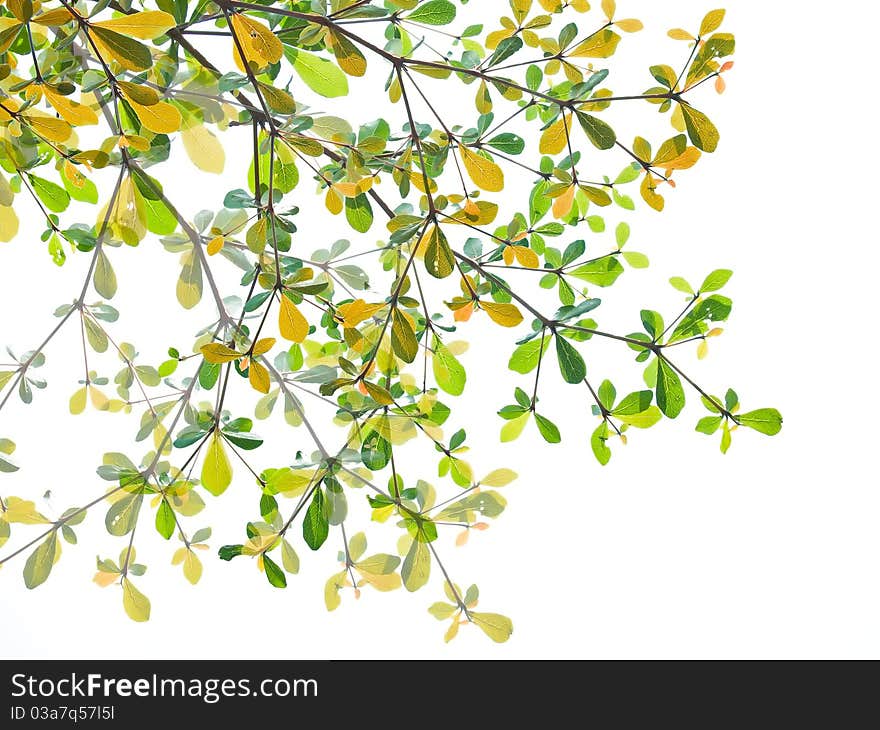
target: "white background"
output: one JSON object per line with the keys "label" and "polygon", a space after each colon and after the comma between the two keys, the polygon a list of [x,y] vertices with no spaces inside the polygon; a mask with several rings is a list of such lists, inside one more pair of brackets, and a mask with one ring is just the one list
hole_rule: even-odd
{"label": "white background", "polygon": [[[632,274],[607,300],[624,328],[636,329],[639,308],[648,304],[671,314],[680,301],[665,282],[673,274],[696,280],[718,265],[734,268],[732,321],[703,364],[688,353],[687,369],[715,393],[734,385],[747,408],[776,405],[786,417],[783,432],[772,440],[752,432],[738,433],[726,458],[718,452],[717,441],[691,431],[701,409],[694,398],[680,420],[639,434],[602,469],[589,452],[586,404],[566,409],[569,392],[560,385],[545,396],[550,414],[563,425],[564,444],[548,449],[531,432],[513,445],[498,445],[496,409],[508,401],[513,380],[504,368],[510,340],[470,335],[468,405],[462,417],[477,445],[473,460],[478,473],[506,464],[521,474],[505,492],[510,506],[497,524],[462,549],[443,546],[452,575],[461,583],[479,582],[483,609],[512,615],[516,631],[508,644],[499,647],[471,628],[448,646],[426,606],[443,597],[439,580],[417,594],[345,596],[340,610],[326,614],[320,588],[335,568],[335,545],[314,556],[302,548],[303,570],[286,591],[273,591],[245,558],[226,565],[209,558],[201,585],[192,589],[168,563],[172,549],[146,538],[140,556],[151,568],[138,584],[153,600],[152,622],[136,626],[123,615],[117,588],[100,589],[90,582],[95,553],[115,558],[123,542],[103,534],[103,510],[94,511],[48,582],[32,594],[22,586],[19,563],[0,571],[0,657],[250,658],[433,657],[443,658],[878,657],[880,600],[880,538],[871,380],[875,316],[869,301],[878,262],[874,179],[878,155],[864,74],[872,67],[876,10],[814,3],[730,2],[725,27],[737,34],[736,65],[723,98],[707,90],[705,106],[723,133],[720,150],[680,177],[662,216],[641,209],[632,217],[633,248],[651,255],[652,268]],[[30,408],[15,404],[3,414],[0,435],[16,439],[21,473],[3,479],[3,492],[37,497],[50,487],[52,512],[84,501],[105,487],[92,475],[103,451],[126,449],[135,424],[107,416],[68,417],[65,404],[81,367],[74,336],[63,337],[49,349],[51,383]],[[78,256],[56,271],[34,233],[36,220],[0,250],[0,342],[24,350],[43,337],[56,305],[74,298],[87,256]],[[130,333],[152,321],[166,331],[179,326],[181,346],[196,326],[172,304],[144,312],[136,308],[149,297],[174,297],[169,255],[148,242],[138,249],[111,252],[126,294],[120,328]],[[683,48],[664,37],[669,26],[695,27],[711,3],[621,0],[619,17],[640,17],[647,30],[626,42],[636,50],[641,91],[649,62],[667,61],[678,68]],[[244,515],[205,518],[215,529],[212,547],[241,539],[241,522],[254,515],[251,499]],[[205,195],[241,184],[224,180],[206,188],[183,160],[170,198],[184,201],[195,183]],[[143,336],[138,345],[155,362],[170,336]],[[638,373],[597,371],[638,388]],[[7,552],[27,530],[16,524]],[[502,357],[496,371],[477,369]],[[16,313],[26,305],[32,314],[23,322]]]}

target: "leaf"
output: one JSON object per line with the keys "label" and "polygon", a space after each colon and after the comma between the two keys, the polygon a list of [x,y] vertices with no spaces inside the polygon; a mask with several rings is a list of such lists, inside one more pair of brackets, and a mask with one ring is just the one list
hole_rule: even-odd
{"label": "leaf", "polygon": [[539,357],[543,357],[547,350],[546,346],[547,336],[545,335],[531,340],[517,347],[514,351],[509,361],[508,366],[510,370],[523,374],[527,374],[535,369],[539,361]]}
{"label": "leaf", "polygon": [[430,550],[426,543],[419,540],[413,540],[402,565],[401,574],[404,586],[408,591],[413,592],[421,588],[427,583],[430,576],[431,562]]}
{"label": "leaf", "polygon": [[611,286],[624,271],[623,266],[613,257],[607,256],[584,264],[570,271],[570,275],[574,276],[597,286],[604,287]]}
{"label": "leaf", "polygon": [[249,365],[248,372],[249,381],[254,390],[265,394],[269,393],[271,386],[271,380],[269,371],[261,364],[252,358]]}
{"label": "leaf", "polygon": [[433,225],[427,235],[427,243],[424,250],[424,260],[426,268],[431,275],[439,279],[446,278],[454,271],[454,256],[447,239],[439,225]]}
{"label": "leaf", "polygon": [[514,327],[518,325],[523,321],[523,317],[520,311],[515,305],[508,303],[500,303],[485,301],[480,301],[480,306],[496,324],[506,327]]}
{"label": "leaf", "polygon": [[568,141],[568,126],[566,120],[566,116],[563,114],[542,133],[539,143],[539,152],[542,154],[555,155],[560,153],[566,148]]}
{"label": "leaf", "polygon": [[242,357],[242,354],[221,343],[210,343],[202,347],[200,351],[204,358],[210,363],[221,364],[231,362]]}
{"label": "leaf", "polygon": [[230,16],[231,25],[238,42],[234,43],[233,52],[236,63],[243,71],[244,67],[239,49],[240,45],[247,63],[254,65],[257,69],[261,69],[280,60],[284,49],[282,44],[273,31],[262,22],[242,13],[235,13]]}
{"label": "leaf", "polygon": [[502,487],[507,485],[518,477],[517,473],[507,468],[502,468],[490,472],[487,476],[480,480],[480,484],[484,486],[497,487]]}
{"label": "leaf", "polygon": [[55,212],[63,212],[68,206],[70,202],[70,197],[66,190],[60,186],[52,182],[36,176],[30,175],[29,177],[33,190],[48,210]]}
{"label": "leaf", "polygon": [[145,70],[152,66],[152,57],[149,48],[137,41],[127,37],[109,28],[93,25],[90,35],[99,53],[107,60],[114,60],[127,70],[137,72]]}
{"label": "leaf", "polygon": [[374,218],[372,208],[368,198],[365,194],[360,194],[352,198],[345,198],[345,208],[346,218],[350,225],[357,231],[361,233],[366,233],[371,228]]}
{"label": "leaf", "polygon": [[27,589],[34,589],[46,581],[50,574],[55,561],[57,548],[57,531],[53,530],[45,541],[40,544],[28,558],[25,563],[23,570],[24,581]]}
{"label": "leaf", "polygon": [[594,146],[601,150],[606,150],[612,148],[615,144],[617,139],[614,130],[605,122],[597,117],[578,111],[577,116],[579,122],[583,130]]}
{"label": "leaf", "polygon": [[495,163],[465,146],[461,145],[459,149],[463,163],[474,184],[484,190],[491,192],[500,192],[504,187],[504,176],[502,170]]}
{"label": "leaf", "polygon": [[105,517],[105,527],[112,536],[120,537],[130,533],[134,530],[143,500],[143,493],[139,492],[134,494],[127,494],[110,506]]}
{"label": "leaf", "polygon": [[718,269],[708,275],[700,287],[700,292],[703,293],[713,292],[718,290],[725,286],[733,274],[732,270]]}
{"label": "leaf", "polygon": [[656,396],[657,404],[664,415],[672,419],[676,418],[682,410],[685,404],[685,395],[680,378],[671,366],[662,358],[657,358],[658,368],[656,390]]}
{"label": "leaf", "polygon": [[456,9],[454,5],[447,0],[429,0],[416,8],[408,15],[403,19],[425,24],[438,26],[450,24],[456,18]]}
{"label": "leaf", "polygon": [[347,95],[349,91],[347,77],[335,64],[318,56],[299,49],[286,49],[295,70],[310,89],[322,96],[330,98],[338,97]]}
{"label": "leaf", "polygon": [[143,105],[126,96],[126,100],[144,127],[157,134],[170,134],[179,130],[182,122],[182,117],[180,111],[170,103],[163,101],[150,105]]}
{"label": "leaf", "polygon": [[137,622],[145,622],[149,620],[150,616],[151,607],[149,599],[138,590],[129,579],[124,579],[122,584],[123,592],[123,603],[124,609],[129,618]]}
{"label": "leaf", "polygon": [[262,558],[263,564],[268,582],[274,587],[283,589],[287,587],[287,580],[284,572],[267,554],[263,553]]}
{"label": "leaf", "polygon": [[155,522],[156,529],[159,534],[167,540],[173,535],[176,525],[174,514],[166,499],[163,499],[156,515]]}
{"label": "leaf", "polygon": [[109,259],[102,249],[98,254],[93,278],[93,282],[96,290],[100,295],[107,299],[112,299],[117,291],[117,281],[115,273]]}
{"label": "leaf", "polygon": [[323,492],[319,487],[314,490],[313,496],[303,522],[303,536],[306,543],[312,550],[318,550],[327,539],[329,532],[329,521]]}
{"label": "leaf", "polygon": [[613,55],[621,38],[618,34],[607,28],[595,33],[575,47],[576,48],[567,55],[577,57],[600,58],[606,58]]}
{"label": "leaf", "polygon": [[561,435],[556,425],[547,418],[536,413],[535,416],[536,424],[542,436],[547,443],[561,443]]}
{"label": "leaf", "polygon": [[92,27],[105,28],[127,36],[147,40],[152,40],[162,35],[171,28],[175,27],[176,23],[172,15],[161,11],[142,11],[106,20],[92,22]]}
{"label": "leaf", "polygon": [[779,411],[773,408],[763,408],[746,413],[737,415],[737,421],[742,425],[766,435],[772,436],[777,434],[781,431],[783,419]]}
{"label": "leaf", "polygon": [[183,572],[184,576],[191,585],[196,585],[202,576],[203,568],[201,561],[193,550],[186,550],[186,554],[183,561]]}
{"label": "leaf", "polygon": [[575,347],[562,336],[557,335],[555,339],[557,357],[561,373],[565,381],[570,384],[582,384],[586,376],[586,366],[582,357]]}
{"label": "leaf", "polygon": [[433,351],[432,368],[435,379],[440,388],[451,395],[461,395],[464,389],[467,377],[465,369],[448,348],[435,337]]}
{"label": "leaf", "polygon": [[46,99],[64,120],[70,124],[76,126],[93,125],[98,123],[98,118],[96,113],[89,107],[79,103],[67,97],[57,93],[48,85],[44,84],[41,88]]}
{"label": "leaf", "polygon": [[213,496],[220,496],[231,484],[233,472],[222,438],[216,430],[209,440],[209,444],[205,457],[201,473],[201,483]]}
{"label": "leaf", "polygon": [[492,613],[479,613],[471,611],[469,615],[471,620],[491,639],[497,643],[504,643],[509,639],[513,632],[513,625],[511,620],[503,615]]}
{"label": "leaf", "polygon": [[682,103],[678,106],[682,113],[688,134],[692,142],[698,149],[711,153],[716,150],[720,137],[718,130],[707,116],[686,103]]}
{"label": "leaf", "polygon": [[190,159],[196,167],[203,171],[216,174],[222,173],[225,165],[225,151],[215,135],[202,124],[191,124],[183,129],[181,137],[184,147]]}
{"label": "leaf", "polygon": [[708,12],[703,19],[700,26],[699,35],[702,37],[710,34],[719,28],[726,14],[724,9],[717,9]]}
{"label": "leaf", "polygon": [[515,440],[520,436],[531,416],[531,412],[526,409],[523,414],[507,422],[501,429],[500,439],[502,443],[510,442]]}
{"label": "leaf", "polygon": [[293,574],[298,574],[300,567],[300,560],[295,550],[286,540],[282,540],[282,565],[287,572]]}
{"label": "leaf", "polygon": [[393,314],[391,333],[391,342],[394,353],[403,360],[408,363],[412,363],[415,359],[418,353],[418,343],[413,326],[408,317],[395,308]]}
{"label": "leaf", "polygon": [[282,337],[287,340],[297,343],[302,343],[306,338],[309,332],[309,326],[308,322],[297,307],[290,298],[282,294],[279,315],[279,329]]}

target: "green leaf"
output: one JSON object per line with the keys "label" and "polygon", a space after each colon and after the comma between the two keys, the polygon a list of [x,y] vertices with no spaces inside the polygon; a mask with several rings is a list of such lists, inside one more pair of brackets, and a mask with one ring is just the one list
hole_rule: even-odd
{"label": "green leaf", "polygon": [[518,135],[511,133],[502,133],[485,142],[490,146],[495,148],[507,154],[516,155],[522,153],[525,147],[525,141]]}
{"label": "green leaf", "polygon": [[680,378],[671,366],[663,358],[657,358],[658,368],[656,390],[657,403],[663,414],[672,419],[676,418],[683,409],[685,402],[685,395]]}
{"label": "green leaf", "polygon": [[173,535],[176,523],[174,513],[166,500],[164,498],[156,515],[155,525],[157,532],[167,540]]}
{"label": "green leaf", "polygon": [[680,106],[688,134],[693,144],[699,149],[710,153],[716,151],[720,136],[718,130],[707,116],[686,103],[682,103]]}
{"label": "green leaf", "polygon": [[285,46],[285,54],[304,83],[313,91],[322,96],[330,98],[343,96],[347,95],[349,91],[347,78],[340,68],[333,63],[314,54],[299,49],[295,49]]}
{"label": "green leaf", "polygon": [[537,367],[539,360],[547,351],[546,343],[549,335],[544,336],[533,339],[517,347],[512,354],[508,364],[510,370],[523,374],[527,374]]}
{"label": "green leaf", "polygon": [[722,288],[729,280],[733,273],[731,270],[723,269],[719,269],[710,273],[706,278],[700,287],[700,291],[704,293],[716,291]]}
{"label": "green leaf", "polygon": [[722,421],[722,416],[707,416],[699,419],[695,431],[709,435],[714,434],[720,426]]}
{"label": "green leaf", "polygon": [[502,427],[500,437],[501,442],[505,443],[516,440],[521,434],[529,420],[532,412],[526,411],[520,416],[509,421]]}
{"label": "green leaf", "polygon": [[591,262],[586,263],[569,272],[571,275],[601,287],[606,287],[611,286],[624,271],[623,267],[615,257],[607,256]]}
{"label": "green leaf", "polygon": [[592,144],[600,150],[606,150],[612,148],[616,142],[616,134],[613,129],[604,121],[594,116],[579,111],[576,112],[579,123]]}
{"label": "green leaf", "polygon": [[306,513],[303,524],[303,536],[306,543],[312,550],[318,550],[327,539],[329,532],[329,520],[323,491],[319,488],[315,489],[310,505]]}
{"label": "green leaf", "polygon": [[777,434],[781,431],[783,419],[779,411],[773,408],[764,408],[742,414],[736,416],[740,424],[764,434],[772,436]]}
{"label": "green leaf", "polygon": [[680,277],[672,277],[669,281],[672,286],[677,290],[686,294],[690,295],[694,295],[694,291],[688,282],[684,278]]}
{"label": "green leaf", "polygon": [[98,254],[94,274],[93,281],[95,289],[101,296],[107,299],[113,299],[117,290],[117,279],[113,268],[108,258],[102,249]]}
{"label": "green leaf", "polygon": [[70,200],[70,196],[64,188],[52,182],[30,174],[28,177],[35,193],[47,209],[53,212],[63,212],[69,206]]}
{"label": "green leaf", "polygon": [[105,517],[105,525],[108,532],[112,535],[119,537],[130,533],[135,527],[143,499],[143,493],[127,494],[111,505]]}
{"label": "green leaf", "polygon": [[590,442],[592,451],[598,462],[604,466],[610,461],[612,453],[610,449],[607,445],[608,431],[608,422],[603,420],[601,424],[595,429],[591,436]]}
{"label": "green leaf", "polygon": [[46,581],[50,574],[54,563],[57,547],[57,531],[53,530],[48,537],[27,559],[23,571],[25,585],[29,589],[34,589]]}
{"label": "green leaf", "polygon": [[581,384],[586,376],[586,366],[582,357],[575,347],[568,342],[563,336],[556,335],[556,349],[557,357],[561,373],[565,381],[570,384]]}
{"label": "green leaf", "polygon": [[287,588],[287,580],[284,572],[267,554],[263,553],[262,557],[265,570],[266,578],[271,585],[277,588]]}
{"label": "green leaf", "polygon": [[454,256],[448,242],[447,238],[439,226],[434,226],[428,236],[424,254],[425,265],[428,272],[437,279],[444,279],[454,271]]}
{"label": "green leaf", "polygon": [[440,388],[451,395],[461,395],[464,389],[467,377],[465,369],[445,345],[435,337],[434,346],[434,355],[432,361],[433,374]]}
{"label": "green leaf", "polygon": [[554,444],[561,442],[561,436],[558,427],[551,421],[545,417],[535,413],[536,424],[540,433],[546,442]]}
{"label": "green leaf", "polygon": [[660,410],[657,406],[651,405],[642,412],[617,416],[618,420],[628,425],[642,429],[650,428],[662,419],[662,414]]}
{"label": "green leaf", "polygon": [[345,210],[346,218],[353,229],[361,233],[366,233],[371,228],[374,218],[371,204],[365,194],[360,194],[353,198],[346,198],[345,203]]}
{"label": "green leaf", "polygon": [[454,5],[447,0],[428,0],[410,13],[404,19],[425,24],[439,26],[451,23],[456,18],[456,9]]}
{"label": "green leaf", "polygon": [[391,342],[394,353],[406,362],[411,363],[414,361],[418,353],[418,344],[413,327],[408,318],[395,308],[393,312],[393,319],[391,331]]}
{"label": "green leaf", "polygon": [[431,559],[430,550],[426,543],[419,540],[413,540],[401,567],[401,576],[404,586],[408,591],[413,592],[424,586],[430,577]]}

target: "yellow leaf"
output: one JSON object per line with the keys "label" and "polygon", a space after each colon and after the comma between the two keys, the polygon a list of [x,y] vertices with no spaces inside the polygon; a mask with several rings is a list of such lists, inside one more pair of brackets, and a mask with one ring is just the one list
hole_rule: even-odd
{"label": "yellow leaf", "polygon": [[705,36],[717,30],[723,21],[725,14],[725,9],[717,9],[708,12],[702,21],[699,32],[700,36]]}
{"label": "yellow leaf", "polygon": [[268,65],[279,61],[283,52],[283,46],[273,32],[263,23],[243,14],[236,13],[231,16],[231,22],[232,28],[238,40],[238,44],[234,44],[234,58],[237,64],[242,71],[246,70],[239,52],[238,45],[239,43],[248,62],[254,64],[260,69]]}
{"label": "yellow leaf", "polygon": [[49,116],[35,110],[30,110],[25,114],[20,114],[19,119],[32,129],[37,135],[54,142],[62,143],[68,140],[71,135],[72,129],[66,121]]}
{"label": "yellow leaf", "polygon": [[181,125],[182,119],[180,111],[170,103],[161,101],[149,106],[140,104],[127,97],[126,98],[129,104],[144,127],[157,134],[169,134],[179,130]]}
{"label": "yellow leaf", "polygon": [[123,605],[126,613],[133,621],[140,622],[145,622],[149,620],[151,607],[149,599],[134,587],[130,580],[126,579],[123,582]]}
{"label": "yellow leaf", "polygon": [[544,131],[540,139],[539,147],[539,151],[543,154],[555,155],[560,153],[566,148],[567,144],[568,136],[567,132],[571,117],[570,113],[569,115],[562,115]]}
{"label": "yellow leaf", "polygon": [[66,8],[62,7],[44,12],[32,19],[33,22],[47,26],[59,26],[70,22],[74,19]]}
{"label": "yellow leaf", "polygon": [[282,337],[290,341],[300,343],[304,341],[309,331],[309,325],[307,320],[301,313],[295,304],[287,297],[282,294],[281,299],[281,305],[279,315],[279,328]]}
{"label": "yellow leaf", "polygon": [[172,15],[161,11],[140,11],[132,14],[93,23],[92,25],[108,29],[126,36],[147,40],[152,40],[162,35],[168,30],[174,27],[176,23]]}
{"label": "yellow leaf", "polygon": [[620,40],[620,36],[611,30],[606,28],[594,34],[581,43],[568,55],[576,57],[603,58],[609,57],[613,55]]}
{"label": "yellow leaf", "polygon": [[574,201],[574,196],[577,189],[577,185],[571,185],[568,189],[555,199],[552,207],[552,211],[555,218],[559,219],[568,215],[572,208]]}
{"label": "yellow leaf", "polygon": [[536,253],[532,250],[523,246],[512,246],[511,248],[518,263],[522,266],[528,268],[535,269],[539,267],[539,259]]}
{"label": "yellow leaf", "polygon": [[502,468],[490,472],[487,476],[480,480],[480,484],[484,486],[499,487],[505,486],[517,478],[517,473],[507,468]]}
{"label": "yellow leaf", "polygon": [[36,510],[35,502],[21,499],[15,496],[6,498],[6,510],[3,514],[4,519],[10,523],[17,523],[30,525],[47,524],[51,521]]}
{"label": "yellow leaf", "polygon": [[83,413],[86,407],[87,397],[87,390],[85,386],[76,391],[70,399],[69,404],[69,410],[72,415],[77,415]]}
{"label": "yellow leaf", "polygon": [[513,625],[510,619],[500,614],[488,613],[478,613],[471,611],[470,618],[489,638],[498,643],[502,643],[507,641],[513,632]]}
{"label": "yellow leaf", "polygon": [[612,20],[616,10],[616,4],[615,0],[602,0],[601,5],[602,9],[606,16],[609,21]]}
{"label": "yellow leaf", "polygon": [[93,578],[93,580],[99,587],[106,587],[114,583],[119,577],[119,573],[113,573],[102,571],[98,571]]}
{"label": "yellow leaf", "polygon": [[124,81],[117,81],[116,85],[125,97],[129,100],[145,106],[150,106],[159,102],[160,98],[158,92],[151,87]]}
{"label": "yellow leaf", "polygon": [[510,303],[501,303],[485,301],[481,301],[480,306],[496,324],[506,327],[514,327],[521,323],[523,319],[522,314],[516,306]]}
{"label": "yellow leaf", "polygon": [[637,32],[643,29],[643,23],[637,19],[632,18],[630,19],[625,19],[616,21],[615,25],[622,30],[627,33]]}
{"label": "yellow leaf", "polygon": [[464,146],[459,147],[463,162],[468,173],[475,184],[482,189],[491,192],[500,192],[504,187],[504,175],[499,166],[485,157],[476,153]]}
{"label": "yellow leaf", "polygon": [[268,394],[270,389],[271,383],[270,375],[268,371],[264,366],[252,359],[249,366],[249,382],[254,389],[261,393]]}
{"label": "yellow leaf", "polygon": [[253,356],[257,357],[266,353],[275,345],[276,341],[274,338],[262,338],[254,344],[252,352]]}
{"label": "yellow leaf", "polygon": [[201,347],[201,352],[204,358],[210,363],[219,364],[230,362],[243,357],[243,355],[225,345],[218,343],[211,343]]}
{"label": "yellow leaf", "polygon": [[702,340],[699,344],[697,350],[697,356],[699,360],[705,359],[709,351],[708,344],[706,340]]}
{"label": "yellow leaf", "polygon": [[342,305],[337,308],[337,314],[343,318],[343,326],[346,328],[354,328],[363,321],[382,309],[387,305],[381,304],[368,304],[364,299],[357,299],[353,301]]}
{"label": "yellow leaf", "polygon": [[200,560],[194,551],[187,550],[183,562],[183,573],[187,580],[193,585],[198,583],[202,575],[203,567]]}
{"label": "yellow leaf", "polygon": [[223,172],[225,161],[225,151],[215,135],[202,124],[195,124],[184,128],[181,135],[184,147],[191,161],[202,171],[218,174]]}
{"label": "yellow leaf", "polygon": [[212,256],[218,253],[222,250],[225,241],[223,236],[217,236],[210,241],[207,245],[206,249],[209,256]]}
{"label": "yellow leaf", "polygon": [[65,121],[74,126],[91,125],[99,123],[96,113],[89,107],[79,103],[59,94],[47,85],[43,85],[42,90],[46,99],[51,105]]}
{"label": "yellow leaf", "polygon": [[688,32],[679,28],[668,30],[668,36],[673,39],[678,40],[687,41],[691,41],[695,40],[693,36]]}
{"label": "yellow leaf", "polygon": [[222,437],[215,431],[211,437],[209,446],[206,453],[201,474],[201,480],[204,487],[214,496],[218,496],[224,492],[230,484],[232,479],[232,469],[224,446]]}
{"label": "yellow leaf", "polygon": [[444,636],[444,641],[448,643],[457,636],[459,631],[460,623],[457,617],[452,621],[449,627]]}
{"label": "yellow leaf", "polygon": [[5,206],[0,206],[0,242],[7,242],[12,240],[18,232],[19,225],[19,221],[15,212],[11,207]]}

